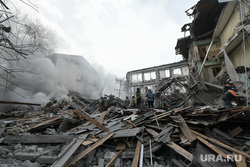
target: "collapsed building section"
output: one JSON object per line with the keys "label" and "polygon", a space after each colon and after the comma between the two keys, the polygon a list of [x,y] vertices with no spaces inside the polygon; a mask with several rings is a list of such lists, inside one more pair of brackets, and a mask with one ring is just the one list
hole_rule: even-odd
{"label": "collapsed building section", "polygon": [[[233,81],[237,87],[240,95],[248,99],[249,85],[250,58],[249,54],[250,50],[249,39],[249,1],[227,1],[229,2],[213,0],[209,1],[205,0],[201,0],[195,5],[185,12],[189,15],[188,16],[193,18],[192,22],[184,25],[182,28],[183,33],[190,32],[190,36],[179,39],[175,48],[176,50],[176,54],[181,54],[189,65],[190,77],[189,82],[193,85],[199,81],[203,82],[203,88],[209,87],[215,90],[222,90],[222,86],[229,80]],[[203,101],[207,101],[204,98]],[[247,105],[246,101],[245,105]]]}
{"label": "collapsed building section", "polygon": [[[127,72],[127,91],[130,96],[134,95],[136,88],[141,88],[142,93],[146,93],[147,89],[152,89],[156,97],[157,108],[146,108],[126,106],[124,101],[111,95],[108,99],[109,103],[104,109],[102,105],[102,99],[92,100],[72,91],[71,101],[61,103],[55,102],[35,110],[31,108],[16,108],[2,112],[0,122],[0,166],[51,166],[55,167],[82,166],[102,167],[107,166],[123,167],[150,166],[162,167],[173,166],[183,167],[187,166],[198,167],[222,166],[235,167],[247,167],[250,163],[250,134],[249,129],[250,117],[248,104],[249,60],[248,52],[250,48],[248,41],[248,14],[249,10],[248,1],[231,1],[222,3],[216,0],[200,0],[197,4],[185,12],[193,18],[193,22],[183,26],[183,32],[190,31],[190,36],[178,40],[176,48],[176,54],[182,54],[185,61],[148,68]],[[221,98],[223,85],[228,80],[233,81],[239,90],[240,95],[245,99],[243,106],[228,108],[218,105]],[[180,100],[173,109],[166,108],[162,105],[164,101],[170,101],[173,97]],[[25,105],[39,105],[28,103],[21,103]]]}
{"label": "collapsed building section", "polygon": [[[171,63],[173,64],[167,64],[141,69],[131,71],[127,72],[126,77],[127,94],[131,97],[136,94],[135,93],[137,88],[140,88],[142,93],[142,97],[145,98],[148,89],[151,89],[155,94],[155,99],[156,107],[161,107],[166,101],[166,96],[169,95],[174,92],[174,94],[175,92],[177,97],[181,97],[180,92],[185,92],[185,88],[179,84],[179,87],[177,83],[178,82],[184,84],[185,84],[189,74],[188,67],[187,63],[184,61],[180,61],[182,62]],[[175,86],[171,84],[175,82],[176,80],[176,82]],[[179,90],[178,93],[173,90]]]}
{"label": "collapsed building section", "polygon": [[[180,167],[191,166],[196,167],[213,166],[244,167],[250,164],[250,154],[249,156],[250,145],[249,140],[250,134],[248,129],[249,125],[249,120],[244,113],[250,111],[250,107],[244,107],[236,109],[220,109],[209,107],[198,107],[194,108],[191,106],[176,108],[172,110],[152,109],[149,111],[136,108],[117,107],[117,105],[111,106],[105,111],[102,112],[98,109],[100,105],[100,101],[91,101],[76,94],[74,94],[72,102],[62,105],[55,104],[51,106],[43,107],[36,111],[32,110],[27,111],[18,109],[6,111],[1,115],[0,126],[0,166],[19,166],[23,167],[30,166],[42,167],[46,166],[59,167],[76,167],[81,166],[106,167],[155,166],[159,167],[176,166]],[[90,110],[94,110],[92,115]]]}

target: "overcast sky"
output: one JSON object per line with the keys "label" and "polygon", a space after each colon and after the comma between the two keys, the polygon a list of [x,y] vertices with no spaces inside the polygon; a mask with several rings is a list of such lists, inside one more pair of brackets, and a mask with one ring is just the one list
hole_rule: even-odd
{"label": "overcast sky", "polygon": [[68,54],[81,55],[92,65],[97,64],[103,67],[106,71],[123,78],[128,71],[180,61],[183,58],[179,55],[175,55],[175,48],[178,38],[184,37],[184,33],[180,31],[183,25],[192,21],[184,12],[198,2],[198,0],[37,0],[33,3],[38,7],[39,13],[35,12],[32,8],[22,7],[24,13],[28,12],[32,16],[40,19],[43,24],[55,31],[58,36],[58,47],[55,52]]}

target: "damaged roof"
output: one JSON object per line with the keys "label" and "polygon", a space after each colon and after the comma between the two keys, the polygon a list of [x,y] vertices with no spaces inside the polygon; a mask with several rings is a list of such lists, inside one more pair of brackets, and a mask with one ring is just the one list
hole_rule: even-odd
{"label": "damaged roof", "polygon": [[218,3],[218,1],[216,0],[200,0],[196,5],[195,7],[197,11],[196,15],[195,13],[194,19],[191,25],[191,30],[194,37],[194,38],[204,34],[208,32],[213,30],[216,26],[218,19],[225,3]]}
{"label": "damaged roof", "polygon": [[223,6],[227,3],[220,3],[219,4],[217,0],[200,0],[194,7],[194,12],[190,15],[188,16],[192,16],[195,18],[194,19],[191,24],[184,24],[190,26],[190,28],[189,28],[191,36],[186,37],[178,39],[177,44],[175,48],[176,52],[176,56],[177,54],[181,54],[183,55],[183,59],[186,60],[188,56],[188,52],[190,43],[191,41],[199,39],[200,40],[204,39],[209,38],[211,37],[215,28],[217,24],[218,19],[223,8]]}

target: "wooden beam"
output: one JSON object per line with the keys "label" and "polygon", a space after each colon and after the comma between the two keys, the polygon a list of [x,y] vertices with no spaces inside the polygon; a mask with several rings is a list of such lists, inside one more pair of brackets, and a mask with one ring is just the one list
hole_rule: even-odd
{"label": "wooden beam", "polygon": [[119,142],[116,148],[116,150],[124,150],[126,147],[124,142]]}
{"label": "wooden beam", "polygon": [[108,111],[103,111],[105,112],[102,112],[101,116],[96,120],[101,124],[103,124],[104,116],[105,118],[106,114],[108,114]]}
{"label": "wooden beam", "polygon": [[219,117],[218,122],[222,122],[226,120],[227,120],[229,113],[230,112],[227,112],[223,114]]}
{"label": "wooden beam", "polygon": [[31,103],[18,102],[6,101],[0,101],[1,104],[13,104],[24,105],[28,105],[41,106],[41,104]]}
{"label": "wooden beam", "polygon": [[244,130],[239,126],[237,127],[231,131],[229,132],[232,137],[233,137],[242,132]]}
{"label": "wooden beam", "polygon": [[93,143],[98,142],[96,141],[101,140],[97,138],[93,138],[88,140],[87,140],[83,142],[82,143],[83,146],[86,146]]}
{"label": "wooden beam", "polygon": [[137,126],[128,120],[125,120],[125,121],[134,127],[135,127]]}
{"label": "wooden beam", "polygon": [[197,139],[196,138],[195,136],[191,131],[185,121],[182,117],[181,115],[176,115],[178,116],[170,116],[170,118],[174,120],[179,126],[186,138],[191,142],[192,142]]}
{"label": "wooden beam", "polygon": [[227,154],[226,154],[222,151],[210,143],[204,139],[198,136],[196,136],[200,142],[201,142],[217,153],[221,155],[223,158],[227,159],[228,158]]}
{"label": "wooden beam", "polygon": [[154,112],[154,117],[157,124],[158,129],[160,130],[159,122],[158,121],[155,113]]}
{"label": "wooden beam", "polygon": [[83,120],[85,119],[87,120],[96,126],[96,127],[105,132],[109,132],[109,129],[107,128],[97,121],[93,119],[87,114],[85,112],[78,110],[80,109],[76,109],[75,108],[74,113],[79,116],[79,118]]}
{"label": "wooden beam", "polygon": [[155,140],[159,134],[160,133],[158,133],[154,130],[150,128],[146,128],[146,131],[151,134],[154,138]]}
{"label": "wooden beam", "polygon": [[[175,114],[181,111],[191,108],[193,106],[187,106],[189,107],[181,108],[177,108],[173,110],[168,111],[160,114],[156,115],[157,119],[160,119],[165,117],[171,115],[171,113],[175,113]],[[150,118],[154,120],[153,121],[156,119],[153,115],[152,117]]]}
{"label": "wooden beam", "polygon": [[194,158],[193,155],[178,145],[173,142],[171,144],[167,144],[167,146],[168,146],[184,157],[190,161],[192,162]]}
{"label": "wooden beam", "polygon": [[[184,141],[188,139],[184,136],[184,135],[182,131],[180,131],[179,135],[182,143]],[[190,145],[192,144],[188,141],[182,144],[185,146]]]}
{"label": "wooden beam", "polygon": [[[247,167],[246,161],[246,157],[240,155],[233,153],[234,157],[239,157],[239,158],[234,160],[236,164],[237,167]],[[240,161],[240,156],[242,157]]]}
{"label": "wooden beam", "polygon": [[138,139],[137,144],[134,156],[132,164],[132,167],[137,167],[138,165],[140,153],[141,143]]}
{"label": "wooden beam", "polygon": [[231,113],[242,111],[245,111],[250,110],[250,107],[248,106],[244,107],[243,108],[230,110]]}
{"label": "wooden beam", "polygon": [[58,117],[53,118],[42,122],[27,129],[27,131],[37,130],[40,129],[52,126],[53,125],[58,124],[62,122],[62,116],[58,116]]}
{"label": "wooden beam", "polygon": [[105,137],[101,139],[97,142],[91,146],[89,147],[85,150],[80,153],[70,160],[66,162],[63,166],[64,167],[68,167],[75,164],[77,162],[82,158],[88,154],[90,152],[96,148],[101,145],[107,140],[115,134],[113,133],[109,133],[109,134],[105,136]]}
{"label": "wooden beam", "polygon": [[123,149],[119,151],[116,155],[106,166],[107,167],[111,167],[113,163],[114,163],[124,150],[125,149]]}
{"label": "wooden beam", "polygon": [[250,155],[249,155],[246,153],[236,149],[221,142],[213,138],[210,138],[206,136],[195,131],[191,130],[196,136],[199,136],[207,140],[220,146],[229,150],[233,152],[235,152],[244,156],[249,159],[250,159]]}

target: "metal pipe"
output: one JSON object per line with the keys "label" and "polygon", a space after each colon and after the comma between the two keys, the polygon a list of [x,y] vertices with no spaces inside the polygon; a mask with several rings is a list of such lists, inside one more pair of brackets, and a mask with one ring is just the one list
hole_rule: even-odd
{"label": "metal pipe", "polygon": [[152,156],[152,151],[151,140],[149,140],[150,146],[150,159],[151,165],[153,165]]}
{"label": "metal pipe", "polygon": [[140,165],[138,166],[143,167],[143,155],[144,149],[144,145],[142,143],[141,148],[140,161]]}

